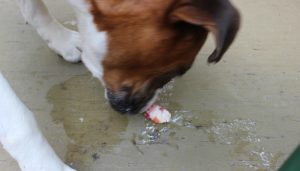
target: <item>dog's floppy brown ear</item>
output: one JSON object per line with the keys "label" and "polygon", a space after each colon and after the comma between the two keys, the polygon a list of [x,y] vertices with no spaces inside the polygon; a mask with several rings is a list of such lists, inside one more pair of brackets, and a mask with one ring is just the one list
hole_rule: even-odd
{"label": "dog's floppy brown ear", "polygon": [[208,57],[208,63],[216,63],[220,61],[223,55],[226,51],[233,41],[236,35],[239,28],[240,22],[240,17],[239,13],[235,7],[227,0],[177,0],[179,1],[175,4],[171,13],[171,20],[175,22],[186,22],[194,25],[201,26],[213,33],[216,41],[216,48],[212,54]]}

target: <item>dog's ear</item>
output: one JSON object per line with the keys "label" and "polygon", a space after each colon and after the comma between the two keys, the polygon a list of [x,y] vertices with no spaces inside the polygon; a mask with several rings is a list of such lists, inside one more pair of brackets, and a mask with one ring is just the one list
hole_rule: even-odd
{"label": "dog's ear", "polygon": [[208,63],[216,63],[220,61],[223,55],[226,51],[233,41],[239,28],[240,22],[240,17],[239,13],[235,7],[227,0],[177,0],[172,9],[170,14],[170,18],[172,22],[184,22],[195,25],[203,27],[209,31],[213,33],[216,43],[216,48],[212,54],[208,57]]}

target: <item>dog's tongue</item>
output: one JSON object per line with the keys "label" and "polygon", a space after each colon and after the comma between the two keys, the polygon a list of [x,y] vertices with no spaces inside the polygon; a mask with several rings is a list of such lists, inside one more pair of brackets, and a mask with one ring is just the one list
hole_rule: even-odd
{"label": "dog's tongue", "polygon": [[155,123],[165,123],[170,122],[171,116],[170,112],[164,108],[158,105],[153,104],[153,105],[149,107],[151,108],[148,108],[145,114],[145,117]]}

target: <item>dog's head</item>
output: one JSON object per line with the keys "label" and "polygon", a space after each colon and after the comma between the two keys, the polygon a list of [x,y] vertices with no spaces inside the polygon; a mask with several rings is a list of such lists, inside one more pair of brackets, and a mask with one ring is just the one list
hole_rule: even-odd
{"label": "dog's head", "polygon": [[[206,39],[208,32],[212,32],[216,41],[216,48],[208,58],[208,63],[216,63],[220,60],[234,39],[238,30],[240,21],[239,13],[228,0],[104,0],[87,0],[90,5],[90,12],[92,15],[94,23],[98,31],[105,32],[107,39],[105,55],[103,57],[99,57],[99,61],[91,60],[89,61],[99,62],[102,68],[101,77],[103,83],[107,91],[107,96],[112,107],[116,110],[122,113],[138,113],[152,100],[157,91],[173,78],[184,74],[192,65],[196,55],[204,43]],[[94,67],[88,67],[93,73]],[[83,60],[89,66],[94,65],[89,63]],[[85,58],[89,58],[87,52]]]}

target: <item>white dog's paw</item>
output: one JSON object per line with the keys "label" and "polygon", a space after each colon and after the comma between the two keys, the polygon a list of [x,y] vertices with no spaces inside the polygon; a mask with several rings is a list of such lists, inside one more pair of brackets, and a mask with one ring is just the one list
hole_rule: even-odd
{"label": "white dog's paw", "polygon": [[66,61],[74,63],[79,62],[81,59],[81,51],[82,53],[81,46],[81,42],[79,33],[74,31],[68,30],[67,31],[69,32],[65,33],[68,35],[64,38],[56,38],[51,41],[48,42],[48,46],[55,51],[58,55],[63,57]]}
{"label": "white dog's paw", "polygon": [[41,28],[36,29],[41,36],[48,44],[49,47],[61,56],[67,61],[72,62],[79,62],[81,59],[81,40],[80,35],[78,32],[68,29],[56,22],[53,22]]}

